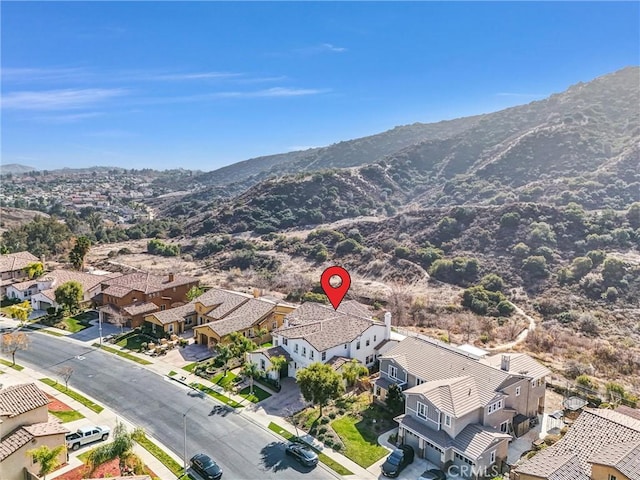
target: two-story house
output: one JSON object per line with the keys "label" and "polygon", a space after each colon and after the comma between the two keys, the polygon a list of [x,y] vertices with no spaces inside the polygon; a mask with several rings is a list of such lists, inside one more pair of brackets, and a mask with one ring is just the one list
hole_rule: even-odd
{"label": "two-story house", "polygon": [[[372,367],[380,354],[380,348],[383,344],[390,348],[389,340],[391,332],[391,315],[386,315],[384,323],[372,319],[366,311],[358,308],[354,302],[344,302],[337,310],[317,303],[307,302],[285,317],[283,327],[273,332],[273,349],[281,348],[289,362],[288,369],[288,376],[295,377],[298,370],[316,362],[329,363],[336,368],[350,359],[356,359],[365,366]],[[270,360],[276,350],[270,349],[260,349],[249,354],[251,361],[256,362],[263,370],[268,371],[271,365]]]}
{"label": "two-story house", "polygon": [[584,480],[640,480],[640,420],[618,411],[603,409],[590,409],[586,408],[560,440],[553,445],[539,452],[529,459],[524,460],[512,468],[511,475],[512,480],[534,480],[559,479]]}
{"label": "two-story house", "polygon": [[29,264],[40,261],[37,257],[26,251],[0,255],[0,298],[4,298],[6,295],[6,290],[9,285],[28,279],[28,275],[24,269]]}
{"label": "two-story house", "polygon": [[[2,480],[24,480],[25,476],[25,469],[31,471],[37,471],[38,467],[26,452],[44,445],[53,448],[65,444],[65,435],[70,432],[59,421],[50,419],[47,407],[49,399],[34,383],[11,386],[0,390],[0,472]],[[64,464],[67,460],[67,454],[64,450],[60,455],[59,461]]]}
{"label": "two-story house", "polygon": [[30,300],[33,310],[45,310],[50,307],[58,307],[55,298],[55,290],[60,286],[67,282],[72,281],[78,282],[82,287],[83,291],[83,298],[80,305],[88,305],[101,291],[101,281],[119,276],[120,274],[97,275],[89,273],[59,269],[45,274],[37,279],[16,283],[7,288],[7,297],[22,300]]}
{"label": "two-story house", "polygon": [[[285,315],[291,312],[295,307],[271,297],[259,297],[247,294],[216,288],[211,288],[190,302],[182,306],[162,311],[158,311],[145,315],[145,322],[157,331],[159,329],[167,333],[181,333],[186,330],[193,329],[195,343],[212,347],[225,339],[231,333],[238,332],[257,341],[266,341],[271,338],[270,332],[281,326]],[[268,333],[260,339],[257,338],[257,331],[265,329]]]}
{"label": "two-story house", "polygon": [[199,284],[199,279],[172,274],[165,276],[155,275],[148,273],[132,273],[102,281],[101,285],[100,300],[102,306],[99,308],[101,317],[103,322],[117,323],[134,328],[143,325],[144,315],[184,305],[187,301],[187,294],[190,289]]}
{"label": "two-story house", "polygon": [[396,418],[399,424],[398,442],[413,446],[418,455],[444,468],[455,465],[461,478],[474,478],[480,472],[494,468],[497,473],[507,457],[507,448],[513,432],[523,432],[522,425],[528,426],[530,418],[537,415],[540,408],[544,406],[545,386],[544,378],[550,371],[524,354],[507,354],[481,358],[468,352],[438,341],[420,337],[407,337],[380,358],[380,375],[374,386],[374,397],[383,402],[391,385],[396,384],[403,392],[405,399],[405,413]]}

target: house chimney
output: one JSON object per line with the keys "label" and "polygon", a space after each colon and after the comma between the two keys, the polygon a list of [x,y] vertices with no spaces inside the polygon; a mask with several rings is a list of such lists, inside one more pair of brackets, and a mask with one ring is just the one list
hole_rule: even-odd
{"label": "house chimney", "polygon": [[510,356],[506,354],[503,354],[501,357],[501,370],[505,371],[509,371],[510,369]]}
{"label": "house chimney", "polygon": [[384,316],[385,330],[385,340],[386,340],[390,339],[391,333],[391,314],[390,312],[386,312]]}
{"label": "house chimney", "polygon": [[260,296],[260,290],[256,288],[254,288],[252,292],[254,298],[259,298]]}
{"label": "house chimney", "polygon": [[168,276],[168,281],[169,283],[174,281],[175,277],[174,278],[174,273],[169,273]]}

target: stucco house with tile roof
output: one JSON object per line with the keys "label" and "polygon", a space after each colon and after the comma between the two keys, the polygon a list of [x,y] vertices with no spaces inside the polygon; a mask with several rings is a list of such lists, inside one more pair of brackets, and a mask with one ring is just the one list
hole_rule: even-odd
{"label": "stucco house with tile roof", "polygon": [[[38,468],[26,451],[45,445],[52,448],[65,444],[65,435],[70,431],[56,419],[49,416],[47,408],[50,399],[33,383],[10,386],[0,390],[0,471],[2,480],[23,480],[25,476],[25,469],[32,471]],[[67,459],[67,454],[64,450],[60,455],[59,462],[64,463]]]}
{"label": "stucco house with tile roof", "polygon": [[114,277],[120,274],[99,275],[71,270],[57,269],[43,275],[37,279],[29,280],[13,284],[7,287],[7,297],[18,299],[22,301],[29,300],[33,309],[44,310],[50,307],[59,307],[55,300],[55,290],[64,283],[71,281],[76,281],[83,287],[83,298],[81,304],[88,305],[100,292],[100,285],[105,279]]}
{"label": "stucco house with tile roof", "polygon": [[27,251],[13,253],[0,255],[0,298],[3,298],[6,294],[6,290],[9,285],[28,279],[28,276],[24,269],[28,264],[40,261],[36,256]]}
{"label": "stucco house with tile roof", "polygon": [[[335,369],[339,368],[347,361],[354,358],[367,367],[374,365],[379,354],[377,347],[390,338],[391,328],[391,318],[388,314],[384,323],[371,318],[368,313],[353,302],[345,302],[337,310],[318,303],[306,302],[285,317],[283,326],[273,332],[273,347],[281,347],[290,357],[287,374],[291,377],[295,377],[298,370],[316,362],[331,364]],[[259,349],[248,354],[250,360],[255,362],[268,372],[271,364],[265,354],[265,349]]]}
{"label": "stucco house with tile roof", "polygon": [[510,477],[514,480],[539,480],[543,479],[560,480],[640,480],[640,421],[621,412],[605,409],[592,409],[586,407],[564,436],[556,443],[515,466]]}
{"label": "stucco house with tile roof", "polygon": [[491,356],[480,356],[428,337],[407,337],[380,357],[380,372],[374,386],[374,398],[384,402],[391,385],[396,384],[401,389],[405,398],[405,413],[395,418],[399,425],[398,443],[412,445],[418,455],[445,469],[451,467],[462,478],[478,478],[481,471],[496,474],[506,467],[508,445],[516,432],[520,432],[519,425],[529,425],[529,419],[541,412],[544,406],[545,390],[545,377],[550,371],[525,354],[503,354]]}
{"label": "stucco house with tile roof", "polygon": [[199,280],[192,277],[172,274],[164,275],[156,275],[149,273],[139,272],[123,275],[102,281],[99,301],[101,305],[99,309],[103,322],[116,323],[134,328],[142,325],[146,315],[184,305],[187,301],[187,294],[190,289],[199,284]]}

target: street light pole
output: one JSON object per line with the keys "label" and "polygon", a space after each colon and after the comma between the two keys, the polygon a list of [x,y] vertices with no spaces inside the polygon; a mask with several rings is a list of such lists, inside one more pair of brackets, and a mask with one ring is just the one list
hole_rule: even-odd
{"label": "street light pole", "polygon": [[101,348],[102,346],[102,342],[103,338],[102,331],[102,312],[100,311],[98,311],[99,315],[99,343]]}
{"label": "street light pole", "polygon": [[184,441],[183,446],[184,444],[183,458],[184,470],[186,473],[187,467],[187,427],[186,423],[187,415],[190,410],[196,406],[197,405],[193,405],[187,409],[183,414],[183,423]]}

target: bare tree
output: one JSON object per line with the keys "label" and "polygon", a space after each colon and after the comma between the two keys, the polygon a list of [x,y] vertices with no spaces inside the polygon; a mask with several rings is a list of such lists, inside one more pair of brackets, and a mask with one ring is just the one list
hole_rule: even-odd
{"label": "bare tree", "polygon": [[477,332],[477,320],[475,316],[466,312],[465,314],[460,315],[459,320],[460,327],[462,332],[465,336],[465,340],[468,344],[470,341],[471,335]]}
{"label": "bare tree", "polygon": [[2,352],[6,353],[11,354],[12,358],[12,365],[15,365],[15,355],[18,350],[25,350],[28,348],[30,341],[29,337],[23,332],[16,332],[12,333],[6,333],[2,335],[1,340],[1,348]]}
{"label": "bare tree", "polygon": [[408,285],[401,281],[396,281],[391,284],[391,291],[388,297],[387,309],[390,311],[398,326],[405,326],[410,319],[409,314],[409,310],[413,300],[413,295],[410,293]]}
{"label": "bare tree", "polygon": [[68,388],[68,383],[70,379],[74,372],[74,371],[73,367],[69,366],[65,366],[59,370],[59,374],[63,380],[65,384],[65,390],[69,389]]}

